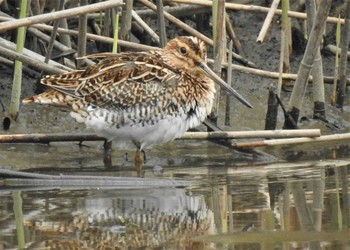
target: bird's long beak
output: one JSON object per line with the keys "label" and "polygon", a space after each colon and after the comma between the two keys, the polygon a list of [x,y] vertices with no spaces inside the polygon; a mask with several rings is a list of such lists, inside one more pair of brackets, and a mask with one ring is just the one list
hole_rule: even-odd
{"label": "bird's long beak", "polygon": [[203,62],[199,62],[199,66],[207,73],[209,77],[217,83],[229,93],[239,100],[241,103],[250,108],[253,108],[253,106],[243,97],[235,90],[229,85],[219,77]]}

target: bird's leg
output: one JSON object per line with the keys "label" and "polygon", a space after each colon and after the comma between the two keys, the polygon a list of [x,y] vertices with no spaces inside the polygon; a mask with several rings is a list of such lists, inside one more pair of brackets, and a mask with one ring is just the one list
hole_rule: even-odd
{"label": "bird's leg", "polygon": [[143,154],[143,160],[145,164],[146,162],[146,154],[145,150],[141,150],[141,151]]}
{"label": "bird's leg", "polygon": [[143,157],[141,156],[141,152],[139,148],[138,148],[135,154],[134,160],[136,171],[139,177],[142,174],[143,170]]}

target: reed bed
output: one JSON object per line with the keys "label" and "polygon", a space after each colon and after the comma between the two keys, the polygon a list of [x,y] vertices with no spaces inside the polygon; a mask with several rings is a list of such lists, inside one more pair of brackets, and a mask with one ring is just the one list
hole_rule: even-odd
{"label": "reed bed", "polygon": [[[168,23],[172,23],[178,29],[201,39],[214,49],[213,58],[207,61],[213,65],[214,71],[231,81],[233,72],[237,71],[269,78],[279,79],[275,86],[271,86],[269,95],[271,99],[266,117],[265,129],[276,129],[279,102],[275,96],[279,97],[285,86],[292,86],[293,90],[285,114],[284,129],[294,129],[298,127],[299,114],[302,110],[306,87],[311,82],[313,90],[314,110],[313,118],[327,122],[325,106],[325,95],[324,84],[334,84],[336,92],[333,97],[333,102],[339,109],[343,108],[346,92],[346,87],[350,85],[350,80],[346,76],[348,52],[346,46],[349,42],[349,6],[345,5],[345,15],[341,18],[329,16],[329,10],[333,1],[329,0],[317,7],[314,0],[307,1],[306,13],[291,11],[288,0],[276,0],[269,6],[246,5],[230,3],[219,0],[213,2],[198,0],[172,0],[151,2],[146,0],[124,1],[118,0],[102,1],[90,3],[84,0],[79,2],[61,1],[54,3],[32,1],[28,11],[23,8],[20,16],[16,17],[15,7],[12,2],[4,0],[1,4],[0,19],[0,60],[11,68],[14,60],[16,69],[9,113],[11,119],[16,120],[19,112],[20,80],[22,72],[40,75],[44,73],[57,73],[82,68],[95,63],[83,57],[88,53],[87,44],[92,41],[96,44],[95,52],[117,52],[121,50],[148,50],[162,48],[169,37],[167,33]],[[257,68],[254,62],[249,61],[244,55],[243,46],[228,13],[231,10],[247,12],[266,13],[266,17],[256,41],[263,43],[273,19],[282,14],[281,43],[279,73]],[[339,24],[341,31],[339,63],[338,75],[325,77],[322,70],[322,56],[320,46],[323,35],[323,28],[326,23]],[[308,42],[298,74],[290,73],[290,56],[293,52],[291,48],[291,19],[305,20],[308,15],[307,31]],[[180,17],[188,17],[198,22],[205,15],[213,15],[212,39],[198,30],[200,26],[196,29],[184,22]],[[230,126],[230,99],[219,95],[211,118],[215,123],[217,119],[220,99],[226,98],[225,125]],[[27,49],[21,50],[25,39],[47,44],[46,51],[40,50],[36,44]],[[9,34],[18,29],[17,41],[11,39]],[[141,43],[132,42],[131,36],[138,38]],[[56,51],[60,54],[52,59],[52,51]],[[226,39],[232,40],[229,47],[226,43]],[[27,38],[20,34],[27,30]],[[156,27],[152,22],[157,22]],[[25,0],[21,4],[26,5]]]}

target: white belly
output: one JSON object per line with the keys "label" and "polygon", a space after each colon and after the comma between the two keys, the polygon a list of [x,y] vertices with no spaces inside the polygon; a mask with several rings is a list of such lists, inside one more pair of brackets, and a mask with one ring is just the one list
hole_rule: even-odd
{"label": "white belly", "polygon": [[167,116],[153,124],[134,123],[134,121],[126,120],[124,126],[117,127],[117,126],[103,116],[99,116],[102,112],[96,112],[90,115],[86,118],[85,123],[88,127],[94,128],[98,135],[115,142],[115,145],[120,148],[128,148],[137,146],[141,150],[153,144],[160,144],[168,142],[180,137],[190,128],[198,126],[207,116],[207,112],[206,108],[197,108],[196,114],[190,117],[183,113],[176,116]]}

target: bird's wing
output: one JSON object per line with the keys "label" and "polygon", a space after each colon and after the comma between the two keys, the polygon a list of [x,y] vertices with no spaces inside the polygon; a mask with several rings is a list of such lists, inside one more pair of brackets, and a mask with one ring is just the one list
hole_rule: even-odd
{"label": "bird's wing", "polygon": [[42,83],[51,87],[57,90],[73,96],[82,100],[91,107],[96,107],[119,112],[127,111],[129,115],[134,113],[136,118],[143,118],[147,119],[156,113],[160,116],[168,114],[174,114],[181,106],[175,97],[174,93],[178,88],[178,84],[180,79],[180,75],[161,61],[158,53],[142,53],[128,52],[114,55],[109,54],[107,55],[101,54],[97,57],[102,59],[95,65],[89,67],[84,71],[78,71],[57,76],[50,76],[43,79]]}

